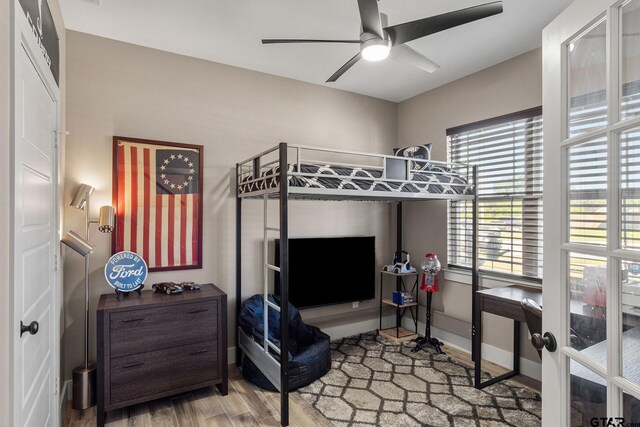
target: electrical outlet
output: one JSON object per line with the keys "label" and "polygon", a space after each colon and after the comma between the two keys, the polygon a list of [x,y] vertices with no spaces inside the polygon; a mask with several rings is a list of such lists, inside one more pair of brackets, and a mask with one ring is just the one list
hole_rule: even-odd
{"label": "electrical outlet", "polygon": [[354,308],[354,309],[359,307],[359,301],[354,301],[352,304],[352,308]]}

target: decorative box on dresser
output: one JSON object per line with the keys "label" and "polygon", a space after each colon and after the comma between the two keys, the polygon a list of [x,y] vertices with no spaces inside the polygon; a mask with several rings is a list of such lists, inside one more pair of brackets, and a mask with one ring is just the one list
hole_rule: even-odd
{"label": "decorative box on dresser", "polygon": [[98,362],[97,399],[97,410],[98,426],[104,426],[106,412],[111,410],[207,386],[216,385],[224,396],[228,391],[227,350],[227,295],[213,284],[206,284],[199,290],[170,295],[146,291],[117,299],[115,294],[101,295],[97,311],[97,358]]}

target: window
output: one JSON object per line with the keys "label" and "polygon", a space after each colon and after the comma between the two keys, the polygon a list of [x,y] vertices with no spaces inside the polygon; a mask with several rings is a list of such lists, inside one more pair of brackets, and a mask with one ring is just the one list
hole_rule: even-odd
{"label": "window", "polygon": [[[536,279],[542,279],[542,182],[543,178],[542,141],[542,111],[540,107],[505,116],[447,130],[449,161],[456,163],[470,163],[478,166],[478,248],[479,268],[482,270]],[[448,250],[448,262],[450,266],[472,267],[472,201],[449,201]]]}

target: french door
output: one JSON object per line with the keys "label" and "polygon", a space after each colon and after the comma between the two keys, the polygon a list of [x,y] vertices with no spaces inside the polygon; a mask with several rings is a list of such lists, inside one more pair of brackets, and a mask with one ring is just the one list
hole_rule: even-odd
{"label": "french door", "polygon": [[597,426],[640,425],[640,0],[576,0],[543,31],[543,39],[544,189],[544,231],[543,330],[555,334],[559,349],[554,352],[543,351],[543,425]]}

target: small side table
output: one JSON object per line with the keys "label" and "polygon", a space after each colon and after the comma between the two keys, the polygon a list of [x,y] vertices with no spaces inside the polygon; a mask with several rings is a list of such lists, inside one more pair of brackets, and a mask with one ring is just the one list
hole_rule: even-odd
{"label": "small side table", "polygon": [[[418,273],[395,273],[387,271],[380,271],[380,298],[379,327],[378,334],[394,342],[399,343],[415,339],[418,335],[417,331],[418,327],[417,293],[418,289]],[[414,302],[400,305],[393,302],[392,298],[384,298],[383,289],[384,277],[396,277],[396,292],[410,292],[414,297]],[[395,326],[389,328],[383,329],[382,325],[383,309],[384,305],[395,307],[396,311],[396,322]],[[401,327],[402,319],[408,308],[414,325],[414,332]],[[405,277],[414,277],[413,283],[409,291],[404,280]]]}

